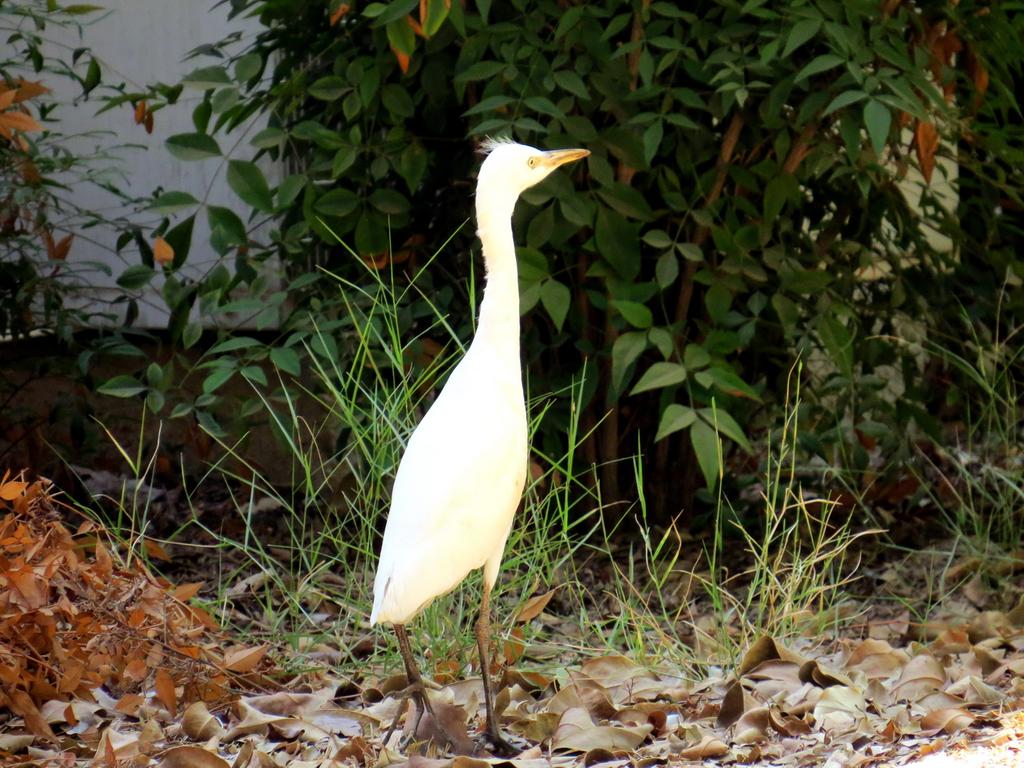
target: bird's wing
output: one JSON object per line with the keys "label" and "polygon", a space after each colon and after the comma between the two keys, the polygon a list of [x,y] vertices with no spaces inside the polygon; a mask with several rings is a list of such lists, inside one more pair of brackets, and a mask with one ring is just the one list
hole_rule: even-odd
{"label": "bird's wing", "polygon": [[521,391],[504,391],[468,376],[460,377],[456,371],[412,436],[398,469],[375,582],[373,621],[404,623],[434,598],[452,589],[473,569],[481,567],[504,543],[523,489],[526,467],[526,423]]}

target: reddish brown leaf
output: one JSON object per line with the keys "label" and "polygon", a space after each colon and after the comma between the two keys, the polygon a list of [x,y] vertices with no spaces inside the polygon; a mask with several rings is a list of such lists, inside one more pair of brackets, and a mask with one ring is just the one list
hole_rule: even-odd
{"label": "reddish brown leaf", "polygon": [[170,590],[169,594],[175,599],[182,602],[186,602],[196,595],[201,590],[206,582],[192,582],[179,585]]}
{"label": "reddish brown leaf", "polygon": [[172,262],[174,258],[174,249],[163,237],[157,237],[154,242],[153,249],[153,257],[156,262],[160,264],[167,264]]}
{"label": "reddish brown leaf", "polygon": [[329,26],[335,26],[350,10],[350,3],[341,3],[338,7],[331,15],[329,21]]}
{"label": "reddish brown leaf", "polygon": [[545,593],[530,598],[516,614],[515,621],[522,623],[528,622],[540,615],[555,593],[555,588]]}
{"label": "reddish brown leaf", "polygon": [[396,58],[396,59],[403,74],[408,73],[410,62],[410,58],[407,54],[403,53],[392,47],[391,49]]}
{"label": "reddish brown leaf", "polygon": [[918,120],[915,129],[915,147],[921,171],[926,182],[930,183],[935,164],[935,154],[939,146],[939,135],[934,125],[930,122]]}
{"label": "reddish brown leaf", "polygon": [[141,682],[148,674],[148,668],[144,660],[136,657],[130,660],[124,670],[124,677],[134,682]]}
{"label": "reddish brown leaf", "polygon": [[156,698],[172,716],[177,713],[177,700],[174,680],[170,674],[164,669],[158,669],[155,675],[155,684]]}
{"label": "reddish brown leaf", "polygon": [[19,689],[8,692],[11,710],[22,717],[28,730],[35,735],[56,741],[55,736],[49,725],[41,715],[32,698],[24,691]]}

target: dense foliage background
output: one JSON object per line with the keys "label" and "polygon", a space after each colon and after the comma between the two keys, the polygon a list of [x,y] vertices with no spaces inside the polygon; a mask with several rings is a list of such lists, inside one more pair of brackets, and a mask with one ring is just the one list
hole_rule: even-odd
{"label": "dense foliage background", "polygon": [[[263,331],[226,337],[203,357],[199,396],[175,388],[196,369],[181,355],[106,383],[107,394],[147,397],[151,409],[198,422],[215,435],[259,411],[256,397],[235,405],[223,388],[236,375],[273,391],[266,362],[287,377],[310,378],[310,355],[347,361],[347,302],[360,300],[323,270],[357,285],[371,283],[368,269],[417,287],[404,294],[403,338],[419,337],[408,365],[429,366],[446,341],[430,319],[439,307],[466,339],[482,275],[470,224],[476,139],[504,134],[541,147],[584,146],[593,152],[586,164],[529,192],[516,215],[529,392],[555,398],[534,444],[553,456],[565,445],[572,382],[583,387],[582,458],[599,466],[605,501],[634,497],[635,467],[623,459],[641,451],[650,505],[665,517],[690,509],[695,492],[718,484],[721,434],[729,483],[745,484],[756,466],[750,438],[774,427],[795,403],[789,371],[802,358],[801,442],[810,459],[851,471],[845,483],[858,493],[877,486],[879,473],[895,475],[919,439],[937,439],[964,403],[964,365],[986,351],[992,367],[1020,381],[1016,336],[1024,306],[1020,228],[1022,131],[1014,79],[1020,79],[1022,19],[1017,3],[793,0],[733,2],[407,0],[351,4],[321,0],[230,0],[231,15],[259,17],[261,32],[208,43],[193,51],[198,67],[185,81],[110,96],[108,107],[127,106],[155,121],[187,90],[204,94],[193,114],[194,131],[171,138],[166,148],[182,161],[218,157],[239,202],[231,208],[209,205],[175,189],[157,189],[150,208],[165,217],[156,231],[126,233],[119,246],[139,249],[140,260],[121,285],[138,291],[162,273],[174,347],[185,351],[201,338],[194,306],[206,317],[244,318]],[[183,279],[196,215],[208,217],[223,264],[200,280]],[[268,279],[280,263],[285,280]]]}

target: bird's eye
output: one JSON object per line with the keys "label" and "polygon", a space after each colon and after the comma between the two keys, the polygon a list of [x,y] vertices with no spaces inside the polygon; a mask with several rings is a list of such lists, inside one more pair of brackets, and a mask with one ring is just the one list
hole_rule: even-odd
{"label": "bird's eye", "polygon": [[530,168],[534,168],[536,166],[537,160],[535,157],[530,157],[528,160],[528,165]]}

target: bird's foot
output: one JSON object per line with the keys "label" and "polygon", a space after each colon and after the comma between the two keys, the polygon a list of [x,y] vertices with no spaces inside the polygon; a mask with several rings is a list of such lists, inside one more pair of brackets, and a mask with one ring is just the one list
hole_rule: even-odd
{"label": "bird's foot", "polygon": [[520,753],[521,751],[505,739],[496,726],[490,728],[485,732],[484,736],[492,754],[496,757],[511,757]]}

